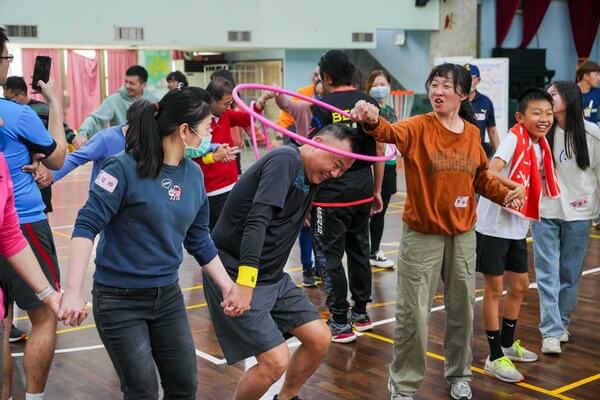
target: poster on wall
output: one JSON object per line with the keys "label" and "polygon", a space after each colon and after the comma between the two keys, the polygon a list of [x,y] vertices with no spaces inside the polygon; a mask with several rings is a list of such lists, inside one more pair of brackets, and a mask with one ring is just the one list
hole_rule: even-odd
{"label": "poster on wall", "polygon": [[171,71],[171,50],[148,50],[141,52],[142,62],[148,73],[148,86],[154,93],[158,95],[166,91],[166,77]]}
{"label": "poster on wall", "polygon": [[[469,63],[476,65],[480,69],[481,81],[478,86],[477,90],[491,99],[494,106],[494,110],[497,130],[501,140],[508,131],[509,118],[508,114],[509,110],[509,58],[477,58],[465,56],[463,57],[436,57],[434,61],[436,66],[445,62],[449,62],[463,65]],[[490,140],[486,131],[486,140]]]}

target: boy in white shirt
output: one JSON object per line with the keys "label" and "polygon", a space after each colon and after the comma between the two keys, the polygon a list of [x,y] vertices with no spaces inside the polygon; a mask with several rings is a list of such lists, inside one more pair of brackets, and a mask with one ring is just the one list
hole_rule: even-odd
{"label": "boy in white shirt", "polygon": [[[520,97],[516,116],[517,123],[503,139],[490,163],[490,172],[509,188],[524,190],[525,202],[520,209],[503,208],[482,196],[477,207],[477,270],[485,275],[485,288],[483,304],[484,323],[491,352],[485,363],[485,370],[499,379],[508,382],[518,382],[524,379],[523,375],[517,370],[512,361],[532,362],[537,360],[537,355],[521,346],[519,340],[514,340],[516,324],[524,294],[528,287],[528,259],[526,238],[530,220],[540,220],[539,204],[542,195],[558,196],[559,191],[552,161],[551,151],[545,136],[553,125],[552,97],[542,89],[533,88],[525,91]],[[504,300],[502,330],[499,326],[499,309],[503,291],[505,274],[508,282],[507,294]]]}

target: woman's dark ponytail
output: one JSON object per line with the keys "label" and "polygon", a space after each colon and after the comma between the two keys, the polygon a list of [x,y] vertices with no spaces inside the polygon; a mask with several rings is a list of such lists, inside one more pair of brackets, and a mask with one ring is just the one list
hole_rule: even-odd
{"label": "woman's dark ponytail", "polygon": [[137,163],[136,171],[140,178],[154,178],[159,175],[164,157],[162,144],[163,138],[175,132],[181,124],[186,123],[193,127],[211,115],[211,97],[204,89],[193,87],[187,87],[170,91],[156,105],[144,100],[139,100],[132,104],[127,115],[129,125],[126,140],[126,152],[130,152]]}
{"label": "woman's dark ponytail", "polygon": [[162,139],[160,133],[159,126],[156,118],[158,111],[155,105],[145,100],[137,100],[130,108],[136,108],[137,112],[128,113],[128,129],[126,137],[126,152],[130,152],[137,163],[136,170],[140,178],[154,177],[158,176],[163,159]]}

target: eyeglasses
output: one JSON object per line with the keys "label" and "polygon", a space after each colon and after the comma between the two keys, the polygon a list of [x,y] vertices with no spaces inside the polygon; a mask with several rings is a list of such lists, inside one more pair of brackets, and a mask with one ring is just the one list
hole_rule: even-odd
{"label": "eyeglasses", "polygon": [[9,54],[6,56],[0,56],[0,59],[7,59],[9,63],[12,63],[14,60],[14,56],[13,54]]}

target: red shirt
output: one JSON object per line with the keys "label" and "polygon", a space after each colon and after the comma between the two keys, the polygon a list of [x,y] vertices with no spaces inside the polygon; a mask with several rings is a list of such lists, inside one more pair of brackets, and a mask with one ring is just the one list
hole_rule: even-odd
{"label": "red shirt", "polygon": [[[237,161],[221,162],[210,164],[204,164],[200,158],[192,159],[201,166],[204,176],[204,181],[207,194],[237,183],[238,178]],[[250,115],[245,112],[228,109],[217,118],[213,116],[211,124],[212,134],[211,142],[218,144],[228,144],[233,147],[233,142],[231,134],[231,127],[246,127],[250,126]],[[254,109],[258,112],[260,110]]]}

